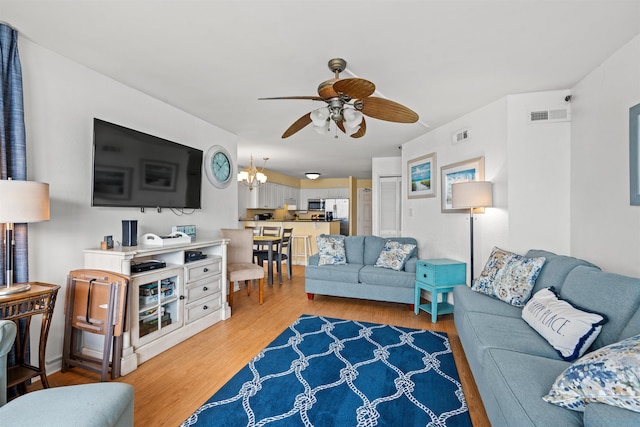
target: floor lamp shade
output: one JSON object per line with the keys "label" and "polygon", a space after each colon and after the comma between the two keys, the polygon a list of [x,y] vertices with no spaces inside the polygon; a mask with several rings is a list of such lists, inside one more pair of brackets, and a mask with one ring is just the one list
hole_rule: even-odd
{"label": "floor lamp shade", "polygon": [[469,181],[469,182],[452,183],[452,208],[469,208],[492,207],[492,183],[484,181]]}
{"label": "floor lamp shade", "polygon": [[470,231],[470,280],[473,281],[474,275],[474,253],[473,208],[492,207],[492,186],[491,182],[479,181],[470,181],[465,182],[453,183],[451,188],[452,192],[452,207],[459,209],[469,209]]}
{"label": "floor lamp shade", "polygon": [[6,288],[0,288],[0,295],[4,295],[29,290],[29,285],[13,285],[13,224],[45,221],[50,219],[49,185],[44,183],[8,179],[10,180],[0,180],[0,223],[6,223],[5,249],[6,253]]}

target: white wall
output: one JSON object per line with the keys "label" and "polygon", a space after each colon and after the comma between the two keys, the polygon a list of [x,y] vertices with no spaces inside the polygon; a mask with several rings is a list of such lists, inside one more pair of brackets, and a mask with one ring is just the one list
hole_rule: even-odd
{"label": "white wall", "polygon": [[[160,234],[169,233],[172,225],[196,224],[198,237],[218,237],[220,228],[237,226],[237,185],[232,185],[224,190],[215,189],[203,175],[202,209],[190,215],[179,216],[166,209],[159,213],[149,208],[142,214],[139,209],[125,208],[91,208],[92,120],[96,117],[170,140],[201,149],[206,152],[208,147],[217,144],[225,146],[235,160],[237,151],[236,137],[212,125],[64,58],[21,37],[19,47],[23,71],[25,114],[27,137],[28,179],[50,183],[51,221],[30,225],[29,246],[30,280],[62,285],[57,301],[47,347],[47,359],[50,372],[59,368],[63,339],[63,316],[66,274],[71,270],[83,267],[83,248],[97,248],[104,235],[113,235],[115,240],[121,240],[121,220],[126,219],[138,220],[139,235],[149,232]],[[33,322],[32,354],[37,354],[38,322]]]}
{"label": "white wall", "polygon": [[572,165],[571,178],[571,251],[573,255],[594,262],[604,270],[640,277],[640,206],[629,206],[629,108],[640,103],[640,36],[637,36],[588,75],[572,89],[572,104],[573,110],[571,156]]}
{"label": "white wall", "polygon": [[[530,108],[553,108],[569,91],[553,91],[515,95],[505,97],[430,132],[422,137],[403,145],[402,156],[403,164],[425,154],[436,152],[437,194],[435,198],[407,199],[407,188],[403,188],[403,235],[416,237],[419,242],[420,258],[451,258],[470,263],[469,215],[462,213],[441,213],[441,167],[454,163],[482,156],[485,162],[485,180],[493,182],[493,207],[478,215],[474,224],[474,278],[479,274],[494,246],[520,253],[534,247],[567,254],[569,246],[569,204],[565,202],[569,197],[569,123],[528,124],[526,112]],[[469,129],[470,139],[460,143],[452,143],[452,135],[461,129]],[[403,169],[403,180],[407,180],[407,172]]]}

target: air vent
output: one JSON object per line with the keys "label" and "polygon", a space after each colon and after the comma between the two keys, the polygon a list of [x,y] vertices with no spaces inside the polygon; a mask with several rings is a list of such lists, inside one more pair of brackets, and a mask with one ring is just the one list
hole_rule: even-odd
{"label": "air vent", "polygon": [[462,129],[452,134],[452,141],[454,144],[466,141],[470,138],[469,130],[467,129]]}
{"label": "air vent", "polygon": [[568,109],[555,109],[551,110],[538,110],[529,112],[529,123],[556,122],[564,122],[570,120],[570,115]]}

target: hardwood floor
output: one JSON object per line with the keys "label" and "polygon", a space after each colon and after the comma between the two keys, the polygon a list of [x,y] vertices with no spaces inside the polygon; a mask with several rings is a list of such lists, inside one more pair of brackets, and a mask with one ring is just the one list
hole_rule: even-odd
{"label": "hardwood floor", "polygon": [[[244,287],[234,295],[234,305],[231,318],[215,325],[139,366],[137,370],[118,379],[135,387],[135,426],[177,426],[221,387],[255,355],[302,314],[307,314],[442,331],[448,334],[474,427],[482,427],[490,425],[460,343],[451,315],[441,316],[435,325],[431,323],[430,316],[423,312],[416,316],[408,305],[323,296],[318,296],[312,301],[308,300],[304,290],[304,266],[293,266],[293,278],[289,281],[284,274],[284,283],[271,286],[265,284],[264,305],[258,305],[258,293],[255,285],[248,298]],[[99,375],[80,368],[75,368],[65,373],[58,372],[49,376],[50,387],[95,382],[99,381]],[[31,387],[39,388],[39,382]]]}

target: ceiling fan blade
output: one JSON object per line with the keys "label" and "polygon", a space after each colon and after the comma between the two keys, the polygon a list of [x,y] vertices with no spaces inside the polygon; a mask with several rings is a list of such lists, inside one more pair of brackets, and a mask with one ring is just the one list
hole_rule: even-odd
{"label": "ceiling fan blade", "polygon": [[415,112],[404,106],[396,102],[387,99],[374,97],[369,97],[361,100],[363,103],[362,113],[370,117],[391,122],[406,123],[413,123],[418,121],[419,117]]}
{"label": "ceiling fan blade", "polygon": [[276,97],[258,98],[258,100],[311,100],[324,101],[324,98],[317,96],[288,96],[284,97]]}
{"label": "ceiling fan blade", "polygon": [[283,133],[282,138],[286,138],[294,134],[302,129],[312,122],[311,116],[309,112],[301,117],[296,121]]}
{"label": "ceiling fan blade", "polygon": [[373,94],[375,90],[375,84],[367,80],[359,78],[348,78],[335,81],[333,84],[333,88],[336,92],[340,92],[354,99],[359,98],[366,98]]}
{"label": "ceiling fan blade", "polygon": [[344,133],[346,133],[345,127],[343,122],[341,121],[337,122],[336,123],[337,127]]}
{"label": "ceiling fan blade", "polygon": [[351,135],[352,138],[359,138],[365,135],[366,131],[366,122],[364,118],[364,116],[361,123],[360,122],[360,127],[358,131]]}

